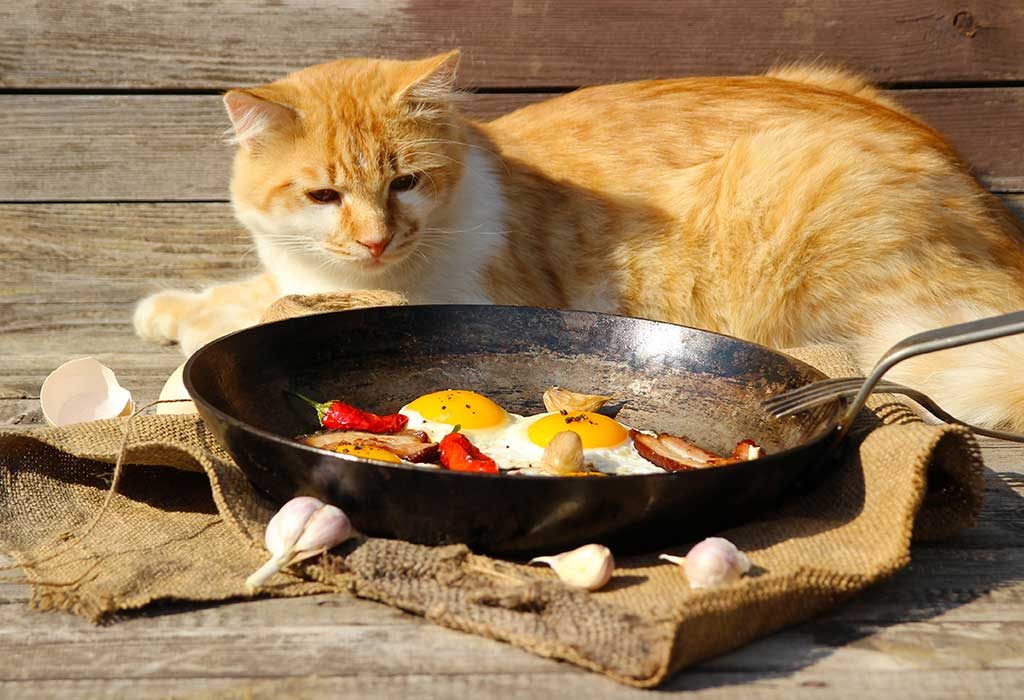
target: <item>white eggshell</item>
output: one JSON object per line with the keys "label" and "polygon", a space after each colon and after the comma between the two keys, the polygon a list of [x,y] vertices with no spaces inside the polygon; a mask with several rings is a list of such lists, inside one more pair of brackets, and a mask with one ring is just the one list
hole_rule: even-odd
{"label": "white eggshell", "polygon": [[[184,362],[174,370],[165,383],[159,396],[159,400],[190,399],[183,383],[183,376]],[[174,403],[158,404],[155,411],[159,414],[193,414],[198,412],[192,401]]]}
{"label": "white eggshell", "polygon": [[58,367],[45,379],[40,391],[40,401],[44,419],[52,426],[64,426],[84,422],[130,415],[135,407],[129,391],[120,386],[112,370],[90,357],[71,360]]}

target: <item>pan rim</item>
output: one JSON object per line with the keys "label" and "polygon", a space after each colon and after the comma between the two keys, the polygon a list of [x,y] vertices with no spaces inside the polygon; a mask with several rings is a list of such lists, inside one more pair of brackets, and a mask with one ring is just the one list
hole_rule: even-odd
{"label": "pan rim", "polygon": [[[660,326],[671,326],[722,338],[761,350],[807,369],[823,378],[828,378],[821,371],[811,365],[783,352],[729,335],[691,326],[641,317],[592,311],[528,306],[481,304],[412,304],[392,307],[371,307],[323,312],[273,321],[243,328],[215,339],[203,345],[188,358],[183,368],[183,383],[192,401],[227,424],[266,440],[319,455],[329,455],[346,462],[398,469],[423,474],[431,473],[431,469],[427,467],[380,461],[331,451],[306,445],[295,440],[255,426],[231,415],[214,406],[199,394],[192,380],[192,369],[198,358],[210,347],[241,335],[312,319],[383,309],[429,310],[442,308],[448,310],[490,308],[528,312],[535,311],[583,315],[639,321]],[[845,401],[838,398],[828,404],[834,407],[833,414],[822,429],[798,445],[765,456],[757,460],[750,460],[713,467],[714,470],[740,471],[756,463],[795,455],[818,446],[836,432]],[[686,475],[706,471],[701,469],[658,473],[611,475],[617,479],[682,478]],[[446,477],[508,479],[510,475],[446,470],[434,465],[437,472]],[[549,479],[564,479],[573,477],[533,476],[528,478],[544,483]],[[206,422],[202,409],[199,416]]]}

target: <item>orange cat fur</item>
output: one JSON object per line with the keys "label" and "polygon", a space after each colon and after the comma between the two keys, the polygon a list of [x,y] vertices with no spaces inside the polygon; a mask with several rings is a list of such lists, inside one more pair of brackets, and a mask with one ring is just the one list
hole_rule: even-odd
{"label": "orange cat fur", "polygon": [[[379,287],[405,292],[413,302],[507,303],[592,309],[671,321],[718,331],[777,347],[824,342],[843,342],[868,368],[884,348],[910,332],[1024,307],[1024,233],[999,202],[979,185],[941,137],[854,76],[821,67],[791,67],[760,76],[647,81],[585,89],[519,110],[488,123],[476,123],[459,116],[452,86],[458,53],[417,61],[344,60],[308,68],[263,87],[228,92],[225,99],[239,145],[231,190],[237,215],[252,233],[266,271],[259,277],[194,293],[171,290],[142,300],[134,320],[141,336],[180,344],[187,354],[214,337],[254,322],[274,296]],[[1013,381],[1024,352],[1024,339],[1011,339],[912,360],[891,375],[933,395],[948,410],[969,420],[1024,428],[1024,382]]]}

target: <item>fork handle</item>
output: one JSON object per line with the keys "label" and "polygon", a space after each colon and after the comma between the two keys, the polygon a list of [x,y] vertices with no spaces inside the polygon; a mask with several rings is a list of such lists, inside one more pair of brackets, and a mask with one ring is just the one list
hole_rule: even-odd
{"label": "fork handle", "polygon": [[904,395],[916,402],[937,418],[947,423],[964,426],[977,435],[982,435],[1020,443],[1024,443],[1024,435],[1016,433],[984,428],[967,423],[953,416],[945,411],[926,395],[914,389],[896,384],[892,384],[885,382],[880,382],[875,389],[886,393],[896,393]]}
{"label": "fork handle", "polygon": [[910,336],[893,345],[881,358],[873,368],[840,421],[838,438],[844,436],[882,376],[895,365],[909,358],[946,349],[968,345],[1024,332],[1024,310],[930,330]]}

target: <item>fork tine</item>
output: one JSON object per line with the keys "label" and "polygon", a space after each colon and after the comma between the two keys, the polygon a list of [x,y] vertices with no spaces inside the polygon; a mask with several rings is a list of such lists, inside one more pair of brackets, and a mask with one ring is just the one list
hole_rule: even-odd
{"label": "fork tine", "polygon": [[[835,398],[852,396],[858,392],[863,380],[856,378],[831,381],[825,380],[779,395],[773,399],[783,398],[785,401],[776,401],[769,406],[770,399],[765,401],[763,405],[769,413],[777,417],[784,417],[813,407],[827,402]],[[889,382],[879,382],[872,393],[906,393],[906,388],[900,385]],[[808,388],[819,389],[815,391],[799,391]]]}
{"label": "fork tine", "polygon": [[788,415],[829,401],[837,397],[855,394],[863,384],[863,380],[857,379],[847,379],[842,381],[814,383],[807,391],[790,392],[775,398],[779,400],[764,402],[764,407],[772,414],[777,416]]}
{"label": "fork tine", "polygon": [[836,392],[847,390],[852,387],[857,389],[864,383],[862,378],[839,378],[815,382],[769,398],[763,401],[762,405],[771,412],[785,408],[792,404],[798,404],[804,401],[825,397],[835,396]]}
{"label": "fork tine", "polygon": [[843,395],[847,396],[855,394],[856,390],[851,388],[839,393],[831,393],[817,396],[797,401],[781,406],[770,409],[769,413],[774,416],[780,418],[797,413],[828,402]]}
{"label": "fork tine", "polygon": [[863,383],[863,378],[843,377],[845,378],[832,378],[818,381],[803,385],[776,395],[765,400],[766,402],[770,402],[795,396],[801,396],[810,393],[817,393],[822,390],[828,390],[835,387],[855,384],[859,385]]}

